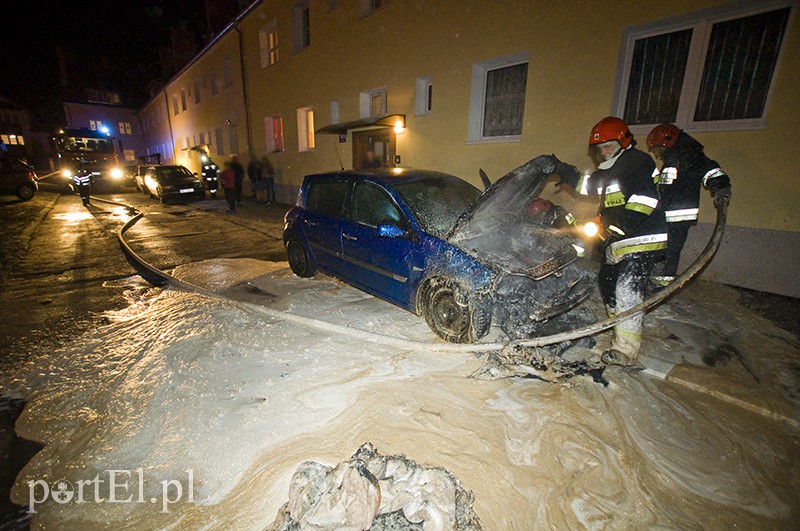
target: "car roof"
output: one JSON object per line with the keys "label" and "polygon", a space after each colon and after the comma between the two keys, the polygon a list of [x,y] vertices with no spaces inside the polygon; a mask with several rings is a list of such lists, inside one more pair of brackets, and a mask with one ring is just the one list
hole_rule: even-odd
{"label": "car roof", "polygon": [[358,170],[349,170],[329,172],[309,175],[305,177],[310,180],[323,180],[341,178],[346,178],[363,179],[387,185],[394,185],[402,183],[411,182],[427,179],[456,179],[463,180],[456,176],[441,172],[430,170],[401,168],[397,169],[380,169]]}

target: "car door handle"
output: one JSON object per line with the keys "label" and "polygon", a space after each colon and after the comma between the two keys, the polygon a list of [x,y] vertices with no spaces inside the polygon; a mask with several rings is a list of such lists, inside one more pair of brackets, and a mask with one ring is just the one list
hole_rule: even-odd
{"label": "car door handle", "polygon": [[307,225],[311,226],[315,226],[318,224],[315,222],[313,222],[306,219],[304,222]]}
{"label": "car door handle", "polygon": [[354,241],[356,241],[358,238],[354,236],[349,235],[345,233],[342,233],[343,238]]}

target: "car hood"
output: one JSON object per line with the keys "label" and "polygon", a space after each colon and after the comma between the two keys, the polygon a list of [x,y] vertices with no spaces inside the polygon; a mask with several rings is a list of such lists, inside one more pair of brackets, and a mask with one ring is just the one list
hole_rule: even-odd
{"label": "car hood", "polygon": [[446,237],[448,241],[505,272],[526,275],[538,280],[558,271],[578,257],[570,239],[551,228],[535,224],[526,218],[527,207],[541,192],[551,174],[570,168],[552,155],[541,155],[513,170],[493,184],[460,216]]}

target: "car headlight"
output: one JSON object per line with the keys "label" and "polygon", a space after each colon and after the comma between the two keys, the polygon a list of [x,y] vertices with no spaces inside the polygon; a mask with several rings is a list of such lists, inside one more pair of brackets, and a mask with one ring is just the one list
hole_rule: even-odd
{"label": "car headlight", "polygon": [[110,172],[110,176],[114,179],[120,179],[123,177],[123,173],[121,169],[116,167],[112,168]]}
{"label": "car headlight", "polygon": [[71,170],[67,169],[63,169],[61,172],[61,174],[63,177],[68,179],[73,177],[73,173]]}

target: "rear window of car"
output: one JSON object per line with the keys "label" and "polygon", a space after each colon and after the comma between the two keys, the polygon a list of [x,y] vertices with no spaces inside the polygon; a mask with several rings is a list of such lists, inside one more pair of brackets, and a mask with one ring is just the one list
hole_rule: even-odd
{"label": "rear window of car", "polygon": [[193,176],[191,175],[193,174],[183,167],[177,168],[159,168],[156,170],[163,179],[168,180],[182,179]]}
{"label": "rear window of car", "polygon": [[309,184],[306,201],[306,208],[310,210],[332,216],[340,217],[342,215],[343,207],[348,191],[350,182],[346,181],[320,181]]}

